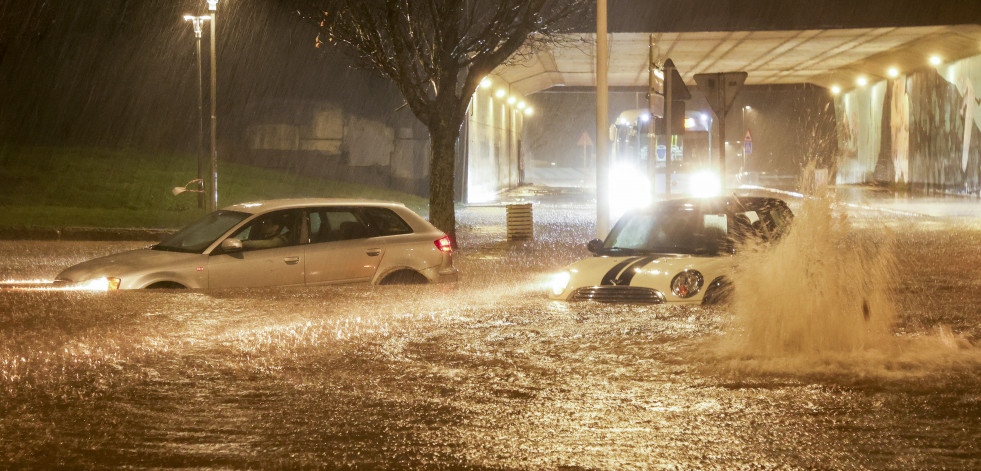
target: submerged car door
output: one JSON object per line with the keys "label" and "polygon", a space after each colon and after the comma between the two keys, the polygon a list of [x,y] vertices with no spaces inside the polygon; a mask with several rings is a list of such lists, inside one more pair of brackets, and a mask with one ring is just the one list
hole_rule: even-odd
{"label": "submerged car door", "polygon": [[242,241],[243,250],[229,253],[213,253],[209,260],[207,270],[211,289],[301,285],[304,281],[303,239],[302,210],[285,210],[272,212],[256,218],[230,236]]}
{"label": "submerged car door", "polygon": [[309,212],[310,242],[305,248],[306,284],[313,285],[363,282],[371,281],[384,254],[384,247],[379,244],[378,238],[360,210],[353,207],[316,208]]}

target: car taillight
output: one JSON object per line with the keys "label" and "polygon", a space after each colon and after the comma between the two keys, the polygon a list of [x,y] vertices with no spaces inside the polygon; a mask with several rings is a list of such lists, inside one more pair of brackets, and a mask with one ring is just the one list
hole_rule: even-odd
{"label": "car taillight", "polygon": [[438,249],[443,252],[452,252],[452,243],[448,235],[438,239],[434,241],[435,244]]}
{"label": "car taillight", "polygon": [[107,290],[118,290],[121,282],[121,278],[115,278],[109,277],[111,278],[107,278],[108,283],[107,288]]}

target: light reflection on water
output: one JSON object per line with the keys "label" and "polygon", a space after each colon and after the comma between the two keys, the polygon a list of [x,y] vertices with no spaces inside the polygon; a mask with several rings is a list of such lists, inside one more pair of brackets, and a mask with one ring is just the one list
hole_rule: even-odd
{"label": "light reflection on water", "polygon": [[0,291],[4,290],[19,291],[80,291],[103,292],[109,291],[110,284],[108,279],[104,278],[98,278],[82,283],[70,285],[57,285],[51,280],[7,280],[0,282]]}
{"label": "light reflection on water", "polygon": [[[734,314],[725,308],[569,304],[546,300],[539,283],[549,273],[587,254],[583,243],[592,237],[589,209],[536,210],[536,241],[506,244],[502,232],[483,230],[484,222],[503,217],[504,208],[478,208],[461,214],[463,248],[454,255],[463,277],[456,286],[349,286],[303,289],[234,290],[212,293],[170,291],[103,294],[76,292],[0,292],[0,465],[247,467],[353,467],[626,468],[908,468],[941,467],[969,469],[981,464],[981,403],[975,346],[981,337],[976,306],[981,295],[980,231],[970,226],[948,224],[946,233],[892,215],[882,223],[897,226],[895,250],[903,265],[888,288],[897,306],[889,345],[816,355],[771,355],[719,353]],[[0,278],[27,279],[50,277],[62,266],[111,251],[119,244],[0,242]],[[856,230],[882,226],[861,218]]]}

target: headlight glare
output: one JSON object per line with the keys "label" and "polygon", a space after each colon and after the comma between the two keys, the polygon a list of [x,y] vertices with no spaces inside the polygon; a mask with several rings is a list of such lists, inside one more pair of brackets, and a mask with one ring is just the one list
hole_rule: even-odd
{"label": "headlight glare", "polygon": [[554,295],[560,295],[567,288],[569,283],[571,279],[571,275],[569,271],[564,271],[555,274],[552,276],[550,284],[551,290]]}
{"label": "headlight glare", "polygon": [[704,278],[700,272],[693,270],[684,270],[676,275],[671,282],[672,293],[681,298],[688,298],[698,293],[703,285]]}
{"label": "headlight glare", "polygon": [[119,288],[121,283],[121,279],[116,277],[109,277],[108,279],[107,277],[108,285],[108,290],[118,290]]}
{"label": "headlight glare", "polygon": [[689,192],[690,191],[691,195],[697,198],[702,198],[716,196],[720,195],[722,191],[722,186],[720,177],[712,171],[704,170],[691,175]]}

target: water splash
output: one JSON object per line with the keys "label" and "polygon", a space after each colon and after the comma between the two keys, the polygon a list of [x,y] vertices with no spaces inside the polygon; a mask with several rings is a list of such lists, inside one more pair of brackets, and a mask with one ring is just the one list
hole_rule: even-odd
{"label": "water splash", "polygon": [[855,208],[841,203],[831,192],[819,193],[801,199],[791,231],[776,245],[747,247],[737,257],[730,323],[711,354],[710,369],[745,380],[754,377],[788,376],[800,379],[811,378],[846,384],[896,385],[905,389],[934,388],[942,384],[954,389],[975,383],[976,371],[981,365],[981,350],[962,334],[940,324],[910,333],[896,325],[914,306],[900,304],[902,280],[916,275],[900,273],[898,261],[898,233],[890,229],[883,218],[870,213],[856,214]]}
{"label": "water splash", "polygon": [[826,195],[805,199],[799,210],[792,229],[780,243],[770,247],[747,247],[738,258],[732,308],[737,333],[730,339],[742,353],[767,356],[861,351],[876,347],[887,341],[897,311],[888,291],[895,277],[896,264],[890,235],[886,230],[855,232],[846,214],[838,212],[833,197]]}

